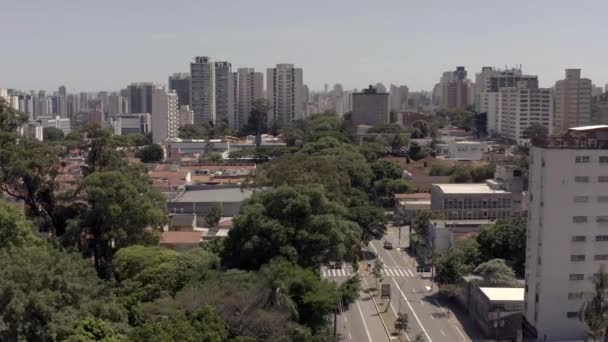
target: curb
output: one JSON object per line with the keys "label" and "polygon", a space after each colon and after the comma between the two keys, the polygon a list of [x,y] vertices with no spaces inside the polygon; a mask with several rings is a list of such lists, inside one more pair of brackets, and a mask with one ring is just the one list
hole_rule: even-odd
{"label": "curb", "polygon": [[[378,306],[374,298],[373,293],[372,295],[370,290],[370,296],[372,300],[376,311],[381,320],[383,326],[387,335],[388,339],[388,341],[392,341],[391,339],[391,335],[382,316],[382,315],[379,311],[379,310]],[[363,279],[368,290],[369,292],[369,286],[365,277],[363,277]]]}

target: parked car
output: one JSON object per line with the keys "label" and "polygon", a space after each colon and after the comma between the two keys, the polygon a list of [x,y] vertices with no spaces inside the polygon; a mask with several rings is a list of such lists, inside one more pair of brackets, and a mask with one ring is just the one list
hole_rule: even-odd
{"label": "parked car", "polygon": [[384,248],[387,249],[393,249],[393,246],[391,242],[387,241],[385,241],[384,244]]}

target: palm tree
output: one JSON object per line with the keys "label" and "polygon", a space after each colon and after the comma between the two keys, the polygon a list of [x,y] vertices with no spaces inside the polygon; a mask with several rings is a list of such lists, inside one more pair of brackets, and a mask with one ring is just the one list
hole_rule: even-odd
{"label": "palm tree", "polygon": [[289,263],[278,261],[273,261],[261,268],[260,273],[262,281],[262,285],[264,292],[262,307],[267,308],[286,308],[295,317],[297,317],[297,309],[296,305],[289,294],[290,281],[291,277],[289,273]]}
{"label": "palm tree", "polygon": [[607,293],[608,289],[608,273],[605,273],[601,269],[593,281],[595,289],[594,296],[584,303],[580,311],[580,318],[587,326],[589,330],[589,334],[593,341],[604,341],[608,328],[608,297]]}
{"label": "palm tree", "polygon": [[409,322],[409,318],[407,314],[403,313],[398,313],[398,316],[394,324],[394,327],[397,331],[399,335],[400,339],[400,341],[403,341],[403,337],[402,332],[407,332],[409,329],[409,325],[408,327]]}

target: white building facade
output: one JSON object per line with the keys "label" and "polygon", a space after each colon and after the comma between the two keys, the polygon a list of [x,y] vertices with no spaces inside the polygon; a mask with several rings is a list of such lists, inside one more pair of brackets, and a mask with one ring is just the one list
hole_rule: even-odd
{"label": "white building facade", "polygon": [[237,107],[236,114],[232,122],[232,128],[238,131],[244,127],[247,123],[255,100],[260,99],[264,97],[264,84],[263,73],[257,72],[252,68],[239,68],[235,74],[235,78],[237,83]]}
{"label": "white building facade", "polygon": [[553,130],[554,107],[553,94],[553,90],[549,88],[530,88],[525,81],[521,81],[517,87],[511,87],[501,88],[498,93],[498,114],[495,119],[499,120],[496,128],[498,133],[504,137],[516,141],[521,144],[527,141],[524,132],[530,125],[541,125],[547,129],[550,135]]}
{"label": "white building facade", "polygon": [[546,145],[531,147],[529,163],[529,208],[526,249],[525,318],[535,328],[538,341],[584,341],[587,336],[586,326],[579,320],[579,312],[583,303],[593,295],[593,276],[608,265],[608,126],[587,128],[574,129],[595,133],[594,141],[586,138],[565,140],[550,139]]}

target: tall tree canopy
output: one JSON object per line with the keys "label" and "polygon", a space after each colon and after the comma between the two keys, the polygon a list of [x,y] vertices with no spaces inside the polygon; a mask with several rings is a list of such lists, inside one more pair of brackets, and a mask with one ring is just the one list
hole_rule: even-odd
{"label": "tall tree canopy", "polygon": [[263,264],[276,257],[281,257],[306,267],[314,267],[323,262],[343,260],[346,256],[352,256],[359,244],[361,233],[360,227],[356,223],[345,219],[346,211],[344,207],[328,199],[322,187],[318,186],[281,186],[281,187],[257,193],[242,207],[241,212],[234,220],[234,228],[230,231],[223,250],[222,259],[230,267],[245,269],[257,269]]}
{"label": "tall tree canopy", "polygon": [[477,239],[480,253],[483,260],[500,259],[505,259],[514,270],[518,276],[523,277],[525,269],[526,237],[527,222],[525,218],[513,218],[509,219],[498,219],[495,224],[483,226]]}

